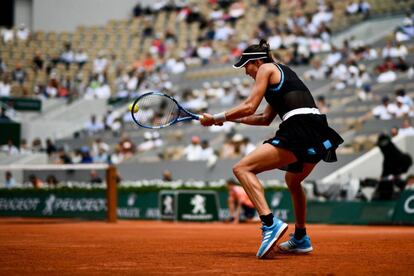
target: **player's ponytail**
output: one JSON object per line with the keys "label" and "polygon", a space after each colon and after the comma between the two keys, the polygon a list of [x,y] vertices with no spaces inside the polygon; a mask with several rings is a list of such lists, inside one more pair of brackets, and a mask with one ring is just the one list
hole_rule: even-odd
{"label": "player's ponytail", "polygon": [[267,58],[263,61],[266,63],[271,63],[275,62],[275,61],[271,52],[269,43],[264,39],[261,39],[258,46],[263,51],[267,53]]}
{"label": "player's ponytail", "polygon": [[259,47],[262,48],[263,51],[268,52],[270,51],[270,46],[266,40],[265,39],[261,39],[259,43]]}

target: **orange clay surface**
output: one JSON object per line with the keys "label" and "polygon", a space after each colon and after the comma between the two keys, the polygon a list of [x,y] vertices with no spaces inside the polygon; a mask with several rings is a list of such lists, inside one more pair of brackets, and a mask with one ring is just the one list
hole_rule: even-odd
{"label": "orange clay surface", "polygon": [[[413,275],[414,267],[414,227],[374,226],[347,226],[309,225],[308,230],[315,250],[311,254],[299,256],[274,253],[266,260],[258,260],[255,256],[261,238],[258,224],[190,223],[178,223],[154,221],[121,221],[116,224],[70,220],[44,219],[8,219],[0,218],[0,275],[48,274],[61,275],[97,274],[170,275],[178,274],[187,275],[227,275],[231,274],[248,275],[329,274],[356,275],[377,274],[398,275]],[[294,229],[291,224],[287,233]],[[289,235],[284,235],[282,241],[287,239]]]}

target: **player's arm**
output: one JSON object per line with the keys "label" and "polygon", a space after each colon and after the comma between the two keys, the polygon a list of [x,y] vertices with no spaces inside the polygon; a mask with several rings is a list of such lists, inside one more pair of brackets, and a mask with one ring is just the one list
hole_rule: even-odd
{"label": "player's arm", "polygon": [[268,104],[263,113],[258,114],[254,114],[246,117],[234,120],[236,122],[251,125],[263,125],[267,126],[271,124],[271,123],[274,119],[278,113],[269,105]]}
{"label": "player's arm", "polygon": [[237,106],[225,112],[226,119],[230,121],[241,118],[253,115],[256,111],[260,104],[264,96],[270,76],[272,72],[272,68],[268,66],[264,65],[259,68],[256,78],[256,81],[248,98],[241,103]]}
{"label": "player's arm", "polygon": [[[273,66],[269,64],[265,64],[260,66],[256,76],[256,80],[251,93],[247,99],[237,106],[225,112],[220,113],[213,116],[210,114],[204,113],[201,122],[204,126],[208,126],[217,123],[221,123],[224,121],[236,121],[238,119],[250,116],[254,114],[259,106],[264,96],[270,77],[273,73],[278,74],[278,78],[280,79],[280,72],[274,70]],[[218,122],[216,117],[220,117],[220,119],[224,119]]]}

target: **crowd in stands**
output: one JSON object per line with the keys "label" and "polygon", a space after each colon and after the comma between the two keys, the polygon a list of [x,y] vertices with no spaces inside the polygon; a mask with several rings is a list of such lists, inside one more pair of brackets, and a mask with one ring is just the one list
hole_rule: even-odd
{"label": "crowd in stands", "polygon": [[[33,95],[46,98],[65,97],[107,98],[113,95],[124,96],[147,87],[154,88],[161,74],[163,83],[167,83],[164,75],[184,73],[191,64],[198,63],[204,65],[209,63],[228,62],[239,56],[247,44],[261,38],[267,38],[273,51],[283,50],[284,54],[279,57],[284,62],[290,64],[308,64],[315,54],[332,50],[330,41],[331,33],[329,25],[334,19],[335,2],[329,1],[317,1],[317,7],[307,10],[307,1],[286,1],[288,16],[282,19],[278,19],[281,1],[267,0],[259,0],[248,5],[242,0],[225,1],[209,0],[205,8],[201,9],[204,4],[196,4],[185,1],[156,1],[145,7],[138,3],[133,11],[134,18],[145,23],[141,34],[143,38],[150,40],[149,48],[134,61],[121,62],[120,57],[101,48],[96,55],[90,56],[82,45],[73,46],[70,39],[60,42],[53,53],[38,49],[34,52],[30,63],[20,63],[7,67],[3,60],[0,72],[0,95],[7,96],[14,94],[11,87],[16,86],[15,91],[24,96]],[[189,26],[197,25],[199,30],[195,39],[188,40],[186,46],[177,50],[180,34],[171,26],[167,26],[162,33],[155,29],[154,23],[161,12],[170,15],[174,12],[176,24],[184,22]],[[40,40],[23,25],[15,29],[2,29],[2,43],[9,45],[21,40],[28,45]],[[257,23],[251,35],[236,33],[238,21],[245,20],[245,14],[248,9],[255,9],[263,6],[265,10],[264,17],[252,20]],[[364,1],[352,2],[348,5],[357,8],[347,8],[347,13],[351,14],[356,12],[369,13],[369,5]],[[216,41],[228,41],[224,52],[214,47]],[[29,70],[36,75],[36,81],[28,80]],[[47,76],[38,77],[43,74]]]}
{"label": "crowd in stands", "polygon": [[[236,78],[222,82],[204,82],[202,86],[195,89],[178,88],[171,80],[172,75],[183,73],[195,63],[203,65],[228,62],[236,58],[247,45],[261,38],[267,38],[276,57],[283,62],[292,65],[311,65],[302,77],[307,80],[330,80],[334,90],[355,89],[362,101],[382,101],[382,105],[373,109],[369,116],[385,119],[414,116],[413,102],[403,89],[398,90],[395,95],[377,99],[371,92],[374,84],[395,81],[400,73],[412,79],[414,75],[413,66],[406,59],[409,51],[403,42],[413,38],[413,16],[408,13],[392,39],[383,49],[379,50],[358,41],[345,41],[341,48],[331,45],[331,32],[330,25],[334,19],[335,1],[317,1],[316,10],[305,12],[306,1],[289,1],[291,13],[282,21],[276,17],[280,12],[280,1],[258,1],[250,6],[243,1],[221,1],[209,0],[212,9],[201,12],[198,6],[181,1],[156,1],[146,8],[139,4],[133,9],[134,17],[145,23],[141,35],[151,41],[150,46],[142,56],[126,64],[116,54],[100,49],[96,56],[90,56],[84,47],[73,47],[71,40],[63,42],[54,55],[47,54],[40,49],[34,52],[31,62],[25,66],[17,62],[11,69],[2,60],[0,70],[0,96],[13,96],[13,86],[21,87],[24,95],[30,95],[26,85],[30,71],[39,74],[45,73],[46,77],[43,82],[36,82],[33,88],[34,95],[45,99],[59,97],[71,99],[78,97],[89,99],[107,99],[112,96],[131,99],[148,90],[162,90],[178,99],[184,107],[198,113],[214,108],[226,108],[246,98],[250,94],[251,84],[247,79]],[[133,157],[153,150],[160,151],[159,159],[172,159],[204,160],[214,165],[216,158],[235,158],[247,154],[255,147],[247,138],[232,132],[230,123],[224,130],[230,133],[221,148],[213,148],[210,141],[194,137],[187,148],[169,149],[159,132],[146,132],[142,143],[135,144],[124,131],[125,125],[131,122],[130,112],[126,110],[121,113],[110,110],[102,119],[93,115],[85,125],[82,134],[92,137],[106,131],[112,131],[120,139],[116,145],[108,145],[99,139],[78,149],[57,149],[49,139],[44,147],[39,139],[35,139],[29,146],[27,141],[22,141],[20,148],[15,150],[12,145],[6,145],[1,149],[9,154],[36,152],[46,152],[54,163],[120,163]],[[161,12],[177,14],[176,21],[191,25],[196,24],[200,30],[195,41],[189,41],[183,51],[173,51],[181,35],[173,28],[167,28],[164,33],[157,33],[152,23]],[[247,36],[242,37],[236,33],[237,22],[243,20],[246,10],[260,6],[266,8],[266,16],[257,22],[251,37]],[[34,37],[24,25],[14,31],[3,29],[1,36],[4,44],[21,42],[28,43]],[[365,1],[349,1],[343,14],[350,15],[360,13],[367,17],[370,13],[370,5]],[[318,106],[324,114],[330,111],[330,103],[322,96],[316,99]],[[214,46],[217,41],[227,41],[226,52],[217,51]],[[74,70],[74,74],[62,74],[60,70],[67,71]],[[373,60],[375,64],[373,68],[365,65]],[[403,128],[411,126],[409,119]],[[210,131],[218,131],[213,127]]]}

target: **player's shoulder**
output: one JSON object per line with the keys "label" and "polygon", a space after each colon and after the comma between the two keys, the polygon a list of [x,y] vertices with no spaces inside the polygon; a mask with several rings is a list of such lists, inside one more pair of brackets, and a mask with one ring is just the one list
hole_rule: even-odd
{"label": "player's shoulder", "polygon": [[277,68],[274,63],[266,63],[264,64],[263,64],[259,67],[258,72],[259,73],[266,74],[270,74],[276,70],[277,70]]}

